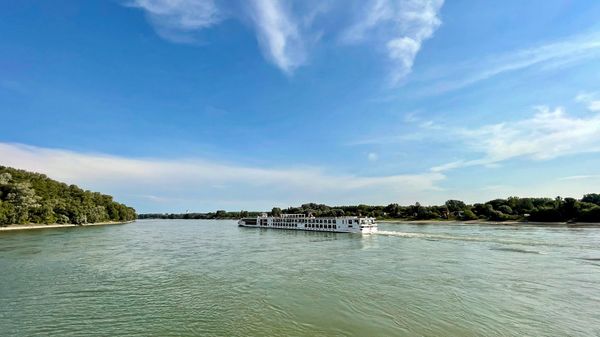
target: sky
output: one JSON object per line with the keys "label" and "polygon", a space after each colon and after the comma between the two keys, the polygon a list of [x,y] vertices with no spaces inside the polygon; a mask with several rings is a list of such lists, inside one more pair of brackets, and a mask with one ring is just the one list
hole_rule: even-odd
{"label": "sky", "polygon": [[511,196],[577,197],[600,190],[600,2],[583,0],[486,1],[400,0],[322,1],[232,0],[22,0],[0,2],[0,164],[43,173],[58,180],[108,194],[144,213],[228,210],[266,210],[314,202],[332,205],[365,204],[440,204],[451,198],[473,203]]}

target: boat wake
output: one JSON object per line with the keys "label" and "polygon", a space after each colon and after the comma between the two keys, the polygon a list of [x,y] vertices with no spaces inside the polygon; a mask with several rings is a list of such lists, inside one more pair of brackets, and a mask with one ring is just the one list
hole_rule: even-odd
{"label": "boat wake", "polygon": [[555,247],[561,245],[554,243],[550,243],[526,240],[515,240],[492,237],[474,236],[462,236],[442,234],[428,233],[403,232],[395,231],[383,231],[379,230],[376,234],[380,235],[401,237],[406,238],[415,238],[429,240],[450,240],[461,241],[486,242],[500,244],[514,245],[541,246],[551,246]]}

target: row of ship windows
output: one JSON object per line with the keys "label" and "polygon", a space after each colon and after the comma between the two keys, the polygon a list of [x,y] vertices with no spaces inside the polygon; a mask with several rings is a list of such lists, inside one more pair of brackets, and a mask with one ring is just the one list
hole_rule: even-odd
{"label": "row of ship windows", "polygon": [[[332,220],[330,219],[309,219],[303,220],[305,219],[300,219],[300,223],[317,224],[335,224],[338,222],[334,219]],[[277,224],[295,223],[297,221],[285,220],[275,220],[274,223]],[[354,220],[348,220],[348,224],[352,224]]]}
{"label": "row of ship windows", "polygon": [[328,229],[337,229],[337,225],[333,225],[329,224],[330,225],[318,224],[308,224],[307,223],[306,228],[311,228]]}
{"label": "row of ship windows", "polygon": [[[304,227],[306,228],[310,228],[327,229],[337,229],[337,225],[333,225],[329,224],[325,225],[326,224],[308,224]],[[274,226],[277,227],[296,228],[298,227],[298,224],[286,223],[279,224],[275,223]]]}

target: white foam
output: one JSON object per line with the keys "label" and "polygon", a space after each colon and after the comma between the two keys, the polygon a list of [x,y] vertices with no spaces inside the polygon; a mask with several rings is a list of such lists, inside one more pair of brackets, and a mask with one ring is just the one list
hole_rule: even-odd
{"label": "white foam", "polygon": [[394,236],[408,238],[433,239],[434,240],[452,240],[463,241],[486,242],[505,244],[515,244],[533,246],[558,246],[555,244],[551,244],[540,242],[532,241],[504,239],[495,237],[471,236],[459,236],[443,234],[425,233],[406,232],[394,231],[380,231],[375,234],[390,236]]}

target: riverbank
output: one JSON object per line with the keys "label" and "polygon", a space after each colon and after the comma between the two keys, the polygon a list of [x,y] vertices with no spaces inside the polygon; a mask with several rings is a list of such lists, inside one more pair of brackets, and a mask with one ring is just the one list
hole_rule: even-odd
{"label": "riverbank", "polygon": [[475,220],[468,220],[464,221],[456,220],[413,220],[391,219],[387,219],[385,220],[377,220],[378,223],[392,223],[415,224],[422,224],[426,225],[437,224],[455,224],[459,225],[466,224],[479,224],[502,225],[528,225],[551,226],[600,226],[600,223],[596,222],[544,222],[522,221],[511,220],[509,221],[505,221]]}
{"label": "riverbank", "polygon": [[29,224],[9,225],[4,227],[0,227],[0,231],[26,230],[38,229],[57,228],[80,227],[96,226],[107,225],[117,225],[131,223],[135,221],[114,222],[110,221],[111,222],[102,222],[85,224],[81,225],[73,224]]}

